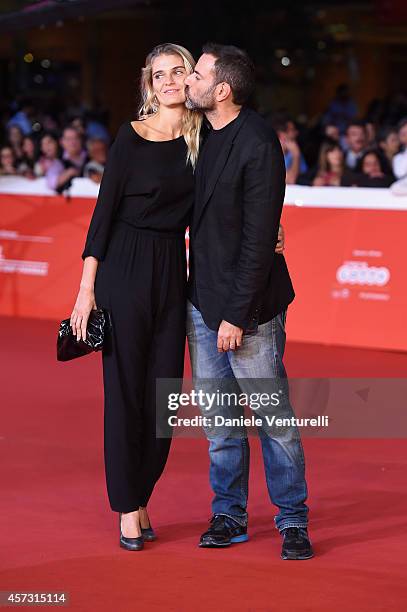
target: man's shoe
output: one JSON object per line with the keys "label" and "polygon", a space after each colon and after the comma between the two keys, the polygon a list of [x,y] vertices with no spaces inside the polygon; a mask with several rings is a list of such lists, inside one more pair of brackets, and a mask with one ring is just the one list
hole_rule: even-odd
{"label": "man's shoe", "polygon": [[283,538],[281,557],[284,560],[303,560],[311,558],[314,556],[313,550],[309,539],[307,529],[300,527],[289,527],[281,531]]}
{"label": "man's shoe", "polygon": [[199,547],[213,548],[230,546],[231,544],[244,542],[248,540],[247,530],[247,526],[243,526],[229,517],[224,515],[215,514],[211,520],[211,527],[204,533],[202,535],[200,539]]}

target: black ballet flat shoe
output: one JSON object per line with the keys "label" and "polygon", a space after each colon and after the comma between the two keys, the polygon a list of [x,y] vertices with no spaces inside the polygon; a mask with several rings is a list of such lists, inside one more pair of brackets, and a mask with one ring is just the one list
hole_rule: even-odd
{"label": "black ballet flat shoe", "polygon": [[132,538],[127,537],[123,536],[121,528],[121,517],[122,513],[119,513],[119,520],[120,542],[120,547],[121,547],[127,550],[134,551],[139,551],[143,549],[144,545],[144,539],[143,535],[138,537]]}
{"label": "black ballet flat shoe", "polygon": [[144,541],[155,541],[157,538],[156,534],[154,530],[151,526],[148,528],[141,528],[141,530]]}

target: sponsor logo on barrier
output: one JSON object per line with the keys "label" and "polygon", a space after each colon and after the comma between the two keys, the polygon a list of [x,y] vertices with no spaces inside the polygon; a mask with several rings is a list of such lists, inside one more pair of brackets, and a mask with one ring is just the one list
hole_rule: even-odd
{"label": "sponsor logo on barrier", "polygon": [[351,293],[349,289],[345,288],[341,289],[334,289],[331,294],[334,299],[347,299],[350,297]]}
{"label": "sponsor logo on barrier", "polygon": [[8,259],[4,256],[2,247],[0,247],[0,273],[6,273],[10,274],[15,273],[38,276],[46,276],[48,273],[48,262],[21,260]]}
{"label": "sponsor logo on barrier", "polygon": [[340,284],[361,285],[384,287],[389,282],[390,276],[390,271],[387,267],[381,266],[369,266],[367,262],[350,261],[346,261],[337,269],[336,278]]}
{"label": "sponsor logo on barrier", "polygon": [[0,229],[0,239],[5,240],[19,241],[32,242],[47,243],[51,243],[54,241],[53,237],[37,235],[25,235],[21,234],[17,231],[13,230],[8,230]]}

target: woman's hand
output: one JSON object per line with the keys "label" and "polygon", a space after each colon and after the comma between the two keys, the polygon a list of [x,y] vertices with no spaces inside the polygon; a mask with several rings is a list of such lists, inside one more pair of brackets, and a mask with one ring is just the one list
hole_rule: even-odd
{"label": "woman's hand", "polygon": [[73,333],[78,341],[81,339],[85,340],[87,324],[91,310],[97,308],[95,300],[94,289],[87,286],[81,286],[77,298],[75,305],[70,318],[70,323]]}
{"label": "woman's hand", "polygon": [[325,179],[321,176],[316,176],[313,181],[313,186],[325,186]]}

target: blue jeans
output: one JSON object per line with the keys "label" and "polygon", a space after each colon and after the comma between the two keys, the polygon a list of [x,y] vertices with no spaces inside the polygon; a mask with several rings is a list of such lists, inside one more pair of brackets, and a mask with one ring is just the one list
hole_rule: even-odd
{"label": "blue jeans", "polygon": [[[232,384],[242,393],[248,394],[264,391],[264,379],[287,379],[282,359],[285,347],[285,311],[258,328],[257,332],[244,336],[242,346],[235,351],[219,353],[217,349],[217,332],[206,327],[200,312],[188,301],[187,332],[194,381],[213,379],[228,379],[227,384],[229,392]],[[258,428],[262,449],[265,473],[269,495],[272,502],[280,510],[274,519],[276,527],[281,531],[288,527],[307,527],[308,522],[307,491],[303,448],[297,427],[291,426],[281,434],[274,434],[271,429],[263,426]],[[210,466],[210,483],[215,495],[212,504],[212,513],[227,515],[245,526],[248,517],[247,512],[250,449],[246,431],[241,435],[230,435],[212,436],[210,432],[206,431],[209,442]],[[294,417],[287,395],[287,400],[279,410],[278,416]],[[243,412],[243,408],[234,405],[233,410]]]}

